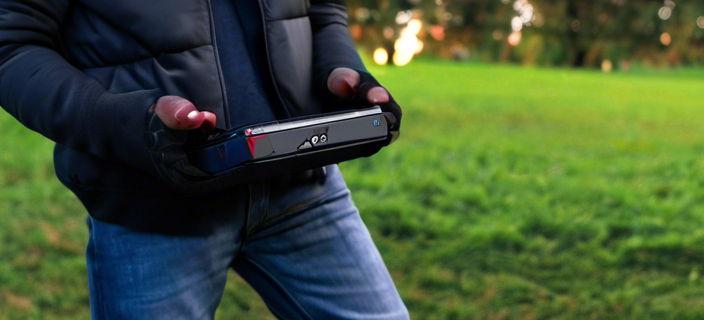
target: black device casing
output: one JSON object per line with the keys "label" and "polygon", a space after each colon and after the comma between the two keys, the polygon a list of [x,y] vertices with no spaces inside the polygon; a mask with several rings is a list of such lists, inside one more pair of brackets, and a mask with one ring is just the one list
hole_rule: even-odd
{"label": "black device casing", "polygon": [[387,135],[380,138],[344,144],[336,146],[332,145],[325,147],[307,149],[301,152],[246,162],[223,173],[214,174],[209,173],[194,165],[189,156],[193,149],[203,147],[203,141],[198,142],[193,131],[187,132],[177,131],[166,128],[158,117],[154,114],[148,121],[148,131],[144,134],[148,144],[159,173],[175,193],[192,194],[215,191],[276,176],[317,168],[375,154],[382,148],[395,140],[398,136],[398,123],[393,113],[389,112],[383,112],[378,114],[384,118],[387,126]]}

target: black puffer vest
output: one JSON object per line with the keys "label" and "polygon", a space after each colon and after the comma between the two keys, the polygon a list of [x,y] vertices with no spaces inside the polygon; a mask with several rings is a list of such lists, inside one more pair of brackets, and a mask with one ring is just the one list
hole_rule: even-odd
{"label": "black puffer vest", "polygon": [[[57,142],[55,164],[58,178],[75,192],[90,191],[137,192],[162,192],[163,186],[157,178],[143,136],[146,111],[162,95],[177,95],[189,99],[199,108],[217,114],[218,128],[227,129],[231,126],[228,105],[238,101],[227,101],[218,57],[209,0],[0,0],[0,105],[26,126]],[[344,1],[326,0],[257,0],[262,17],[269,70],[264,73],[275,86],[276,98],[285,114],[290,117],[320,112],[323,84],[330,71],[337,67],[364,69],[347,30],[347,17]]]}

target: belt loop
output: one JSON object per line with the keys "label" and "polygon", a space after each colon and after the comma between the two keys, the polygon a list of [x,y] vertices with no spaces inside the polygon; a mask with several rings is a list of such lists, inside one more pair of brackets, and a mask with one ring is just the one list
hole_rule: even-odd
{"label": "belt loop", "polygon": [[250,197],[247,220],[246,234],[247,238],[257,232],[268,214],[269,198],[269,188],[270,180],[263,180],[250,184],[249,189]]}
{"label": "belt loop", "polygon": [[322,185],[326,182],[327,176],[327,171],[326,167],[322,167],[314,169],[313,174],[313,178],[321,185]]}

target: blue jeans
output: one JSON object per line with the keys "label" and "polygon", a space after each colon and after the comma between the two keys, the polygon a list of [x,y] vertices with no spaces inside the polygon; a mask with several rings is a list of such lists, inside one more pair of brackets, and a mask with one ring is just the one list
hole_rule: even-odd
{"label": "blue jeans", "polygon": [[92,315],[94,319],[213,319],[224,290],[228,268],[233,268],[259,293],[273,314],[282,319],[408,319],[409,315],[373,242],[359,215],[337,166],[328,166],[328,179],[323,185],[311,180],[275,179],[253,184],[242,189],[239,195],[220,200],[219,206],[230,212],[221,216],[205,217],[192,224],[209,232],[184,235],[139,231],[89,218],[90,238],[87,253]]}

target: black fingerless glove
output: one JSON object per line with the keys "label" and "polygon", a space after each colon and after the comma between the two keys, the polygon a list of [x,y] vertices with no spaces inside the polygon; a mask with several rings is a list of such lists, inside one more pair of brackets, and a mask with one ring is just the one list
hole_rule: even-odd
{"label": "black fingerless glove", "polygon": [[396,140],[399,136],[402,111],[400,107],[391,94],[389,92],[389,101],[386,103],[370,103],[367,98],[368,91],[377,86],[384,88],[370,73],[365,70],[350,68],[359,74],[360,80],[354,94],[351,98],[341,98],[333,94],[327,86],[327,80],[332,70],[330,70],[326,79],[321,79],[320,87],[322,91],[323,103],[325,106],[324,110],[329,111],[336,111],[358,109],[369,108],[375,105],[379,105],[383,112],[390,112],[395,119],[386,119],[392,126],[390,127],[391,137],[388,142],[389,144]]}
{"label": "black fingerless glove", "polygon": [[153,162],[160,177],[172,189],[171,191],[178,193],[183,192],[188,193],[210,191],[220,189],[224,186],[220,183],[214,183],[212,177],[193,166],[189,162],[184,148],[188,142],[199,138],[200,132],[197,130],[173,130],[165,126],[159,117],[151,109],[147,117],[146,130],[144,134],[145,140],[149,149]]}
{"label": "black fingerless glove", "polygon": [[[360,77],[359,85],[352,99],[357,106],[370,107],[375,104],[368,101],[367,96],[368,92],[373,88],[378,86],[384,88],[372,75],[365,71],[361,70],[353,69],[359,73]],[[391,94],[387,91],[390,100],[386,103],[380,103],[378,104],[384,112],[391,112],[396,119],[387,119],[392,125],[389,129],[392,134],[392,137],[389,142],[390,143],[394,142],[398,137],[400,133],[400,127],[402,115],[402,110]]]}

